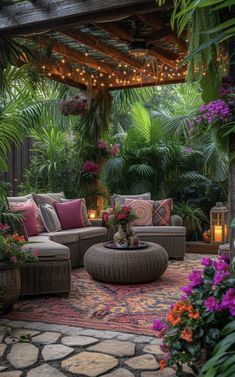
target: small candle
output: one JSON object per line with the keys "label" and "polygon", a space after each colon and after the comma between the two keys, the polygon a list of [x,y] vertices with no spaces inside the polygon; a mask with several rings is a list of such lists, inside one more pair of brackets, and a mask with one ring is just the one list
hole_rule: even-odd
{"label": "small candle", "polygon": [[216,225],[214,227],[214,236],[215,242],[222,242],[222,226]]}
{"label": "small candle", "polygon": [[96,210],[94,210],[90,209],[92,210],[88,210],[88,217],[91,219],[95,219],[96,217]]}

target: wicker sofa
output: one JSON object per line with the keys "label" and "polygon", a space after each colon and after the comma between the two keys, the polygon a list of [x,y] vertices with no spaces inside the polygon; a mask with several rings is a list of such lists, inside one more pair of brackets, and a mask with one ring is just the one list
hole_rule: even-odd
{"label": "wicker sofa", "polygon": [[[24,245],[24,250],[39,251],[39,262],[35,263],[27,263],[21,270],[21,296],[44,294],[53,294],[57,293],[65,295],[68,295],[70,291],[71,275],[71,267],[76,267],[83,266],[83,261],[86,250],[92,245],[98,243],[107,241],[108,229],[102,226],[102,221],[96,220],[92,220],[92,225],[82,228],[69,229],[57,232],[41,232],[36,236],[32,236],[27,240],[30,242]],[[23,197],[8,197],[9,203],[16,202],[23,202],[33,198],[30,194]]]}

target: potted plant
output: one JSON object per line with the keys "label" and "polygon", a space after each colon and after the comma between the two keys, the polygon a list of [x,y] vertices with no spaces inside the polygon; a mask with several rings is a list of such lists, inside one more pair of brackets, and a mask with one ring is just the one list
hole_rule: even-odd
{"label": "potted plant", "polygon": [[115,233],[113,238],[115,243],[117,247],[126,247],[128,243],[129,239],[129,237],[134,235],[134,234],[131,228],[131,222],[132,222],[138,218],[138,217],[133,209],[127,205],[123,206],[118,206],[118,205],[114,208],[110,208],[107,212],[103,213],[103,219],[104,223],[108,226],[118,227],[118,229],[117,233]]}
{"label": "potted plant", "polygon": [[0,224],[0,276],[1,298],[1,303],[0,312],[1,314],[9,312],[14,304],[17,300],[19,296],[21,286],[20,273],[20,266],[27,262],[37,261],[37,253],[32,253],[28,251],[23,250],[23,245],[27,242],[23,236],[19,236],[17,233],[9,234],[10,226],[6,224]]}
{"label": "potted plant", "polygon": [[[204,267],[202,271],[197,270],[193,270],[189,277],[189,284],[181,288],[185,295],[179,301],[172,305],[165,321],[155,320],[153,327],[157,332],[159,336],[163,336],[162,350],[166,353],[160,362],[161,370],[168,366],[176,366],[177,370],[176,376],[183,376],[183,367],[186,363],[192,369],[197,376],[200,368],[212,355],[217,344],[222,340],[222,346],[224,346],[223,338],[234,326],[235,304],[235,263],[230,263],[230,258],[226,255],[221,255],[215,260],[206,257],[202,258],[201,264]],[[213,358],[211,363],[206,363],[207,367],[210,365],[216,366]],[[224,330],[224,325],[228,325],[228,332]]]}
{"label": "potted plant", "polygon": [[183,226],[187,227],[186,228],[186,236],[188,240],[192,237],[192,235],[199,231],[200,233],[202,229],[201,226],[203,221],[204,222],[208,222],[208,219],[201,208],[200,208],[195,205],[191,204],[188,201],[186,202],[177,203],[174,207],[174,213],[182,217],[183,222]]}

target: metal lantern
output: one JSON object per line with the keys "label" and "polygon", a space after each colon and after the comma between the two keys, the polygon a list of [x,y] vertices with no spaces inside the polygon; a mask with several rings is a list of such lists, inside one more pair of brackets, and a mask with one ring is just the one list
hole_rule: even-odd
{"label": "metal lantern", "polygon": [[210,210],[210,226],[211,242],[214,243],[224,243],[228,241],[229,234],[228,233],[228,217],[229,213],[228,208],[224,206],[222,202],[217,202],[215,206]]}

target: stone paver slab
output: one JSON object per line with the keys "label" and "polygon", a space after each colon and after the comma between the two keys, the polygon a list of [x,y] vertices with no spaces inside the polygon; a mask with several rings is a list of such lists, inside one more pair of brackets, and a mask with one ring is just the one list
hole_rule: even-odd
{"label": "stone paver slab", "polygon": [[92,337],[82,336],[66,336],[62,338],[61,343],[62,343],[68,346],[84,346],[93,344],[97,342],[99,340],[97,339]]}
{"label": "stone paver slab", "polygon": [[153,355],[147,354],[145,355],[138,356],[127,360],[125,363],[127,365],[133,369],[140,370],[154,370],[160,367]]}
{"label": "stone paver slab", "polygon": [[38,347],[37,349],[34,345],[27,343],[18,343],[13,345],[8,355],[7,356],[8,361],[16,368],[25,368],[32,365],[37,361],[39,352]]}
{"label": "stone paver slab", "polygon": [[9,372],[4,372],[0,373],[0,377],[19,377],[21,376],[23,372],[21,371],[7,371]]}
{"label": "stone paver slab", "polygon": [[162,356],[164,354],[159,345],[148,345],[144,347],[143,352],[144,352],[157,355]]}
{"label": "stone paver slab", "polygon": [[13,335],[19,337],[23,336],[27,336],[32,337],[37,335],[41,333],[40,332],[35,330],[25,329],[25,328],[23,329],[18,329],[14,330]]}
{"label": "stone paver slab", "polygon": [[4,337],[4,335],[2,334],[0,334],[0,343],[3,341]]}
{"label": "stone paver slab", "polygon": [[9,336],[4,339],[4,340],[7,345],[12,344],[18,343],[19,341],[19,337],[15,336]]}
{"label": "stone paver slab", "polygon": [[0,344],[0,357],[2,357],[4,353],[7,346],[5,345],[7,344]]}
{"label": "stone paver slab", "polygon": [[32,337],[32,341],[36,343],[45,344],[49,344],[56,343],[61,334],[59,333],[54,332],[50,332],[48,331],[36,336]]}
{"label": "stone paver slab", "polygon": [[65,375],[63,373],[56,369],[45,363],[46,364],[43,364],[38,367],[32,369],[27,373],[27,377],[65,377]]}
{"label": "stone paver slab", "polygon": [[61,366],[66,370],[72,373],[76,374],[80,374],[91,377],[95,377],[100,375],[110,370],[118,365],[118,360],[111,356],[106,354],[86,352],[82,352],[78,354],[67,359],[62,361]]}
{"label": "stone paver slab", "polygon": [[131,372],[123,368],[119,368],[114,371],[110,373],[103,375],[101,376],[104,377],[136,377]]}
{"label": "stone paver slab", "polygon": [[141,373],[141,377],[175,377],[176,375],[174,369],[170,368],[166,368],[162,371],[158,370],[160,371],[150,372],[143,372]]}
{"label": "stone paver slab", "polygon": [[8,368],[5,366],[0,366],[0,372],[4,371],[4,370]]}
{"label": "stone paver slab", "polygon": [[54,344],[50,345],[45,345],[42,351],[42,357],[43,357],[45,361],[62,359],[72,353],[75,350],[72,348],[64,345],[58,344]]}
{"label": "stone paver slab", "polygon": [[133,340],[134,342],[139,343],[150,343],[153,339],[153,338],[149,336],[137,335],[139,336],[135,336]]}
{"label": "stone paver slab", "polygon": [[121,357],[126,356],[131,356],[135,355],[135,344],[130,342],[125,341],[113,340],[106,340],[96,345],[92,346],[88,348],[88,351],[96,351]]}

